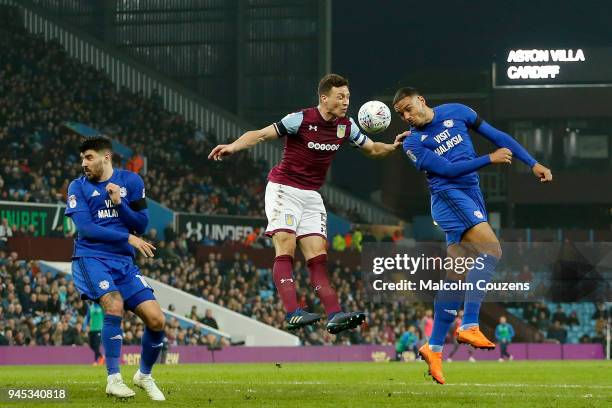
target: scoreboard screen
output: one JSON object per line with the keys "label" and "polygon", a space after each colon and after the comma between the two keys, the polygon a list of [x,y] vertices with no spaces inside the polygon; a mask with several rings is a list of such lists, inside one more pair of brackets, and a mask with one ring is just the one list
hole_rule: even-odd
{"label": "scoreboard screen", "polygon": [[493,84],[494,88],[569,86],[612,85],[612,47],[594,47],[590,48],[554,49],[509,49],[498,55],[493,66]]}

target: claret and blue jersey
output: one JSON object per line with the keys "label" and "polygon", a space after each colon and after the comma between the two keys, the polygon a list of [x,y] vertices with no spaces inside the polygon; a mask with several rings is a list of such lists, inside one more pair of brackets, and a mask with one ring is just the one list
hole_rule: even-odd
{"label": "claret and blue jersey", "polygon": [[481,119],[475,111],[462,104],[452,103],[433,107],[434,116],[431,122],[422,127],[410,129],[412,133],[402,142],[405,153],[418,170],[425,171],[432,196],[432,218],[447,233],[447,244],[459,243],[463,233],[476,224],[487,221],[487,214],[484,201],[479,185],[477,170],[491,163],[489,155],[477,156],[468,130],[473,130],[479,133],[496,145],[510,149],[519,160],[532,167],[536,162],[523,147],[510,136],[496,129]]}

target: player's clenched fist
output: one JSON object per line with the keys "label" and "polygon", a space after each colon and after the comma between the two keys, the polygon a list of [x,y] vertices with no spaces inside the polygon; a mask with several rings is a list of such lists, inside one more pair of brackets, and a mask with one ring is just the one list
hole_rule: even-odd
{"label": "player's clenched fist", "polygon": [[535,176],[540,179],[541,182],[543,183],[552,181],[552,174],[551,170],[544,166],[539,163],[536,163],[532,168],[532,170]]}
{"label": "player's clenched fist", "polygon": [[211,152],[208,157],[208,159],[212,159],[216,161],[220,161],[223,160],[223,157],[228,156],[234,153],[235,152],[233,147],[230,143],[230,145],[223,144],[215,147]]}
{"label": "player's clenched fist", "polygon": [[512,152],[507,148],[500,148],[495,151],[489,155],[491,162],[491,163],[498,164],[510,164],[512,161]]}
{"label": "player's clenched fist", "polygon": [[134,235],[130,234],[128,238],[128,243],[138,250],[144,257],[154,257],[153,251],[157,249],[151,244],[144,240]]}
{"label": "player's clenched fist", "polygon": [[109,195],[110,198],[114,205],[119,205],[121,202],[120,191],[120,187],[117,185],[113,183],[108,183],[105,189]]}

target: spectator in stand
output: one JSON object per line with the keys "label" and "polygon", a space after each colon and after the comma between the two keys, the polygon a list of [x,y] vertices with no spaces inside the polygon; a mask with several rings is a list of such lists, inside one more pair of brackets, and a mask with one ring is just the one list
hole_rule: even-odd
{"label": "spectator in stand", "polygon": [[550,327],[550,322],[547,317],[545,312],[543,310],[539,309],[539,314],[537,320],[536,318],[532,319],[532,322],[535,323],[536,327],[540,330],[544,332],[548,331]]}
{"label": "spectator in stand", "polygon": [[332,249],[335,251],[339,252],[343,252],[346,248],[346,242],[344,237],[339,233],[338,233],[333,237],[332,244]]}
{"label": "spectator in stand", "polygon": [[409,351],[413,352],[413,360],[418,356],[418,349],[417,345],[418,341],[418,337],[416,332],[416,328],[412,325],[410,325],[407,331],[402,334],[398,339],[396,343],[396,361],[400,361],[404,352]]}
{"label": "spectator in stand", "polygon": [[157,246],[159,242],[157,231],[155,228],[149,228],[149,229],[146,233],[146,239],[150,242],[155,246]]}
{"label": "spectator in stand", "polygon": [[93,365],[105,365],[105,357],[100,353],[101,335],[104,317],[104,312],[101,306],[94,302],[90,302],[87,309],[87,313],[84,320],[83,327],[85,327],[85,332],[88,333],[88,343],[94,354],[94,361]]}
{"label": "spectator in stand", "polygon": [[202,324],[211,327],[215,329],[218,329],[218,325],[216,320],[213,316],[212,310],[210,309],[206,309],[205,314],[205,316],[200,320]]}
{"label": "spectator in stand", "polygon": [[248,247],[252,247],[256,242],[259,233],[259,229],[257,228],[252,231],[248,234],[247,235],[244,240],[244,245]]}
{"label": "spectator in stand", "polygon": [[378,242],[376,238],[368,228],[364,233],[362,242],[365,243],[369,242],[370,243]]}
{"label": "spectator in stand", "polygon": [[500,345],[501,353],[499,360],[502,363],[506,357],[509,361],[513,359],[512,355],[510,355],[508,351],[508,347],[512,340],[515,335],[515,332],[512,326],[507,321],[505,316],[501,316],[499,322],[495,330],[495,336],[498,341]]}
{"label": "spectator in stand", "polygon": [[176,237],[173,225],[173,223],[170,223],[165,227],[164,232],[165,240],[168,241],[173,241]]}
{"label": "spectator in stand", "polygon": [[426,340],[427,342],[431,336],[433,328],[433,312],[431,309],[427,309],[424,316],[421,320],[420,325],[421,332],[423,333]]}
{"label": "spectator in stand", "polygon": [[345,245],[345,249],[351,249],[352,247],[352,234],[349,230],[344,236]]}
{"label": "spectator in stand", "polygon": [[356,228],[353,234],[352,241],[352,248],[358,252],[361,252],[362,250],[363,235],[360,229]]}
{"label": "spectator in stand", "polygon": [[128,161],[126,164],[126,170],[128,170],[136,173],[140,173],[144,166],[144,158],[142,154],[142,150],[139,146],[134,152],[132,156]]}
{"label": "spectator in stand", "polygon": [[570,326],[580,326],[580,322],[576,311],[572,311],[569,317],[568,316],[567,325]]}
{"label": "spectator in stand", "polygon": [[552,317],[552,321],[559,321],[562,325],[566,324],[568,319],[566,314],[565,314],[561,305],[558,305],[556,310]]}
{"label": "spectator in stand", "polygon": [[561,344],[565,344],[567,340],[567,331],[557,319],[549,329],[547,335],[547,339],[555,340]]}
{"label": "spectator in stand", "polygon": [[606,336],[607,326],[607,319],[602,316],[604,315],[600,315],[600,317],[596,319],[595,326],[595,335],[593,339],[594,342],[599,342],[604,343],[606,340],[607,334]]}
{"label": "spectator in stand", "polygon": [[9,238],[13,236],[13,232],[11,227],[8,222],[8,218],[2,218],[2,220],[0,226],[0,249],[5,248]]}
{"label": "spectator in stand", "polygon": [[190,311],[190,312],[186,317],[197,322],[200,321],[200,317],[198,315],[197,310],[197,306],[195,305],[193,305]]}
{"label": "spectator in stand", "polygon": [[600,318],[607,319],[610,315],[610,310],[607,308],[606,303],[602,302],[598,302],[597,304],[596,302],[596,310],[593,315],[591,319],[596,320]]}

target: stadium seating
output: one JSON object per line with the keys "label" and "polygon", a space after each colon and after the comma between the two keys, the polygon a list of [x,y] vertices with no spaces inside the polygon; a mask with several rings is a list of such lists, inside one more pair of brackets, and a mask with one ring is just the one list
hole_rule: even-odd
{"label": "stadium seating", "polygon": [[[546,303],[536,305],[536,310],[547,310],[546,324],[549,326],[554,323],[554,313],[560,307],[567,319],[575,312],[578,324],[572,324],[567,320],[559,322],[567,332],[567,343],[576,343],[588,341],[597,341],[603,338],[602,333],[597,333],[596,324],[595,313],[597,309],[595,304],[591,302],[571,303],[544,302]],[[525,304],[519,307],[508,307],[507,310],[514,315],[537,327],[541,322],[540,318],[533,319],[533,313],[526,312],[526,308],[532,306]],[[544,338],[547,338],[548,330],[541,330]]]}
{"label": "stadium seating", "polygon": [[[74,121],[84,122],[132,148],[137,154],[147,156],[148,170],[143,176],[149,197],[176,211],[257,216],[263,216],[262,200],[268,166],[262,161],[255,161],[245,154],[240,154],[230,162],[210,164],[206,158],[216,141],[214,134],[208,130],[198,129],[180,115],[163,110],[157,94],[147,98],[123,88],[118,90],[104,74],[69,57],[58,43],[45,41],[16,28],[2,28],[0,32],[0,123],[6,123],[6,127],[0,127],[0,142],[10,148],[0,151],[0,200],[35,202],[64,202],[69,181],[79,176],[78,137],[70,134],[64,124]],[[358,215],[350,209],[340,213],[359,221]]]}

